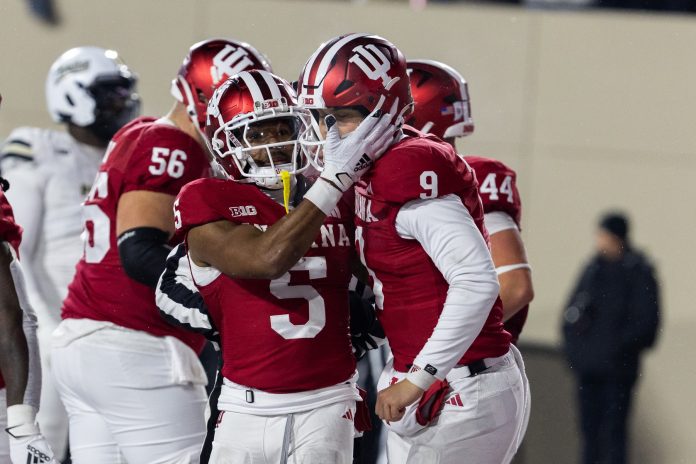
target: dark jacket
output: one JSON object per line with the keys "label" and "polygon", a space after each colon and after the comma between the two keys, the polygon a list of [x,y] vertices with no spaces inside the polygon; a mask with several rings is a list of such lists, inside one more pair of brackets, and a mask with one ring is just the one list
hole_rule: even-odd
{"label": "dark jacket", "polygon": [[659,323],[659,300],[658,287],[653,267],[641,253],[628,249],[619,261],[609,261],[597,255],[586,265],[566,307],[563,320],[564,350],[571,367],[579,374],[620,374],[624,372],[629,375],[637,370],[640,351],[655,344]]}

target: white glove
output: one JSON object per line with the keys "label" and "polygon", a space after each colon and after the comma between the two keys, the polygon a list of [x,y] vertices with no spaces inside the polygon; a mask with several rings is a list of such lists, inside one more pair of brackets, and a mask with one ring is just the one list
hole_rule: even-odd
{"label": "white glove", "polygon": [[8,426],[6,430],[9,435],[10,453],[12,464],[58,464],[50,447],[45,439],[41,434],[38,426],[35,420],[36,412],[35,408],[29,405],[20,404],[11,406],[7,408],[7,422]]}
{"label": "white glove", "polygon": [[397,127],[394,122],[398,103],[398,98],[394,103],[389,113],[382,114],[380,108],[384,101],[383,96],[374,111],[363,120],[354,131],[345,137],[341,138],[333,116],[327,116],[325,121],[329,129],[323,148],[324,167],[319,178],[305,195],[304,199],[310,201],[328,216],[346,191],[372,166],[373,162],[386,151],[393,141],[397,132]]}
{"label": "white glove", "polygon": [[329,182],[343,193],[350,188],[372,165],[387,149],[393,142],[397,129],[393,123],[398,103],[398,99],[394,103],[389,113],[381,113],[381,108],[384,98],[383,96],[374,111],[363,120],[353,132],[341,138],[333,116],[328,114],[325,119],[326,124],[329,128],[323,148],[324,168],[321,174],[320,178]]}

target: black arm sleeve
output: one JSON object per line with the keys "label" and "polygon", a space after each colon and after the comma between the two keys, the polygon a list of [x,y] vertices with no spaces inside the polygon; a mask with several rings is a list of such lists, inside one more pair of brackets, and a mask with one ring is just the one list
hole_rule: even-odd
{"label": "black arm sleeve", "polygon": [[156,288],[158,280],[164,268],[168,253],[172,249],[167,244],[168,234],[160,229],[149,227],[139,227],[124,232],[118,238],[118,247],[121,263],[127,275],[133,279],[152,288]]}

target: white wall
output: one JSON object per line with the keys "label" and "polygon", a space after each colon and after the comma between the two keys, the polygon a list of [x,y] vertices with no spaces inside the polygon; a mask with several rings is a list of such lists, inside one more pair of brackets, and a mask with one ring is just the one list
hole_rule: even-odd
{"label": "white wall", "polygon": [[641,382],[636,427],[641,453],[637,462],[688,463],[696,461],[696,403],[689,398],[696,380],[694,363],[696,314],[691,289],[695,261],[692,231],[696,230],[696,156],[696,85],[696,18],[662,15],[528,11],[516,8],[472,6],[433,6],[423,12],[413,12],[400,3],[356,5],[330,1],[122,0],[117,2],[65,0],[59,2],[65,21],[60,29],[45,29],[28,16],[22,3],[7,0],[0,3],[0,90],[5,98],[0,116],[0,138],[20,124],[49,125],[44,107],[43,80],[52,60],[69,47],[88,43],[115,48],[140,75],[145,112],[159,114],[169,107],[168,85],[191,42],[216,35],[246,39],[268,55],[278,73],[292,80],[319,43],[341,33],[363,30],[378,33],[395,42],[408,57],[440,59],[460,70],[470,82],[477,133],[458,144],[462,152],[496,156],[518,169],[524,204],[524,234],[533,266],[537,293],[524,338],[557,344],[560,311],[577,270],[591,250],[593,228],[598,214],[609,207],[623,207],[633,216],[635,241],[653,255],[661,274],[665,312],[662,338],[658,349],[648,357]]}

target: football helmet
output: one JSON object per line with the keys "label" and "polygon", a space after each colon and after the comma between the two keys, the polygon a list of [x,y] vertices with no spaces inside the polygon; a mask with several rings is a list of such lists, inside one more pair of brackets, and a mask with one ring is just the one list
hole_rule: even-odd
{"label": "football helmet", "polygon": [[243,71],[258,69],[272,72],[271,66],[266,57],[249,44],[227,39],[209,39],[192,45],[179,70],[176,78],[172,81],[171,94],[178,101],[185,105],[189,116],[194,124],[203,130],[206,122],[206,110],[208,103],[216,88],[228,78]]}
{"label": "football helmet", "polygon": [[436,61],[424,60],[409,60],[407,63],[415,109],[406,123],[424,132],[433,134],[441,138],[449,138],[466,136],[474,132],[474,122],[472,118],[468,88],[466,81],[456,70],[445,64]]}
{"label": "football helmet", "polygon": [[140,108],[140,99],[136,91],[137,76],[123,63],[116,51],[90,46],[72,48],[63,54],[51,65],[46,82],[46,95],[48,109],[54,121],[87,128],[93,133],[106,142],[124,125],[138,115]]}
{"label": "football helmet", "polygon": [[298,80],[300,105],[309,109],[319,109],[341,107],[351,107],[356,108],[366,115],[377,109],[378,105],[387,112],[397,101],[397,114],[402,118],[412,110],[412,101],[404,56],[392,43],[379,36],[362,33],[355,33],[337,37],[321,45],[306,63]]}
{"label": "football helmet", "polygon": [[308,111],[297,106],[296,96],[290,84],[281,78],[263,70],[243,71],[229,79],[215,91],[208,105],[205,134],[216,161],[230,178],[237,181],[256,183],[259,187],[275,190],[283,187],[280,171],[286,171],[292,176],[302,173],[311,166],[310,159],[297,140],[299,134],[305,131],[311,117]]}

